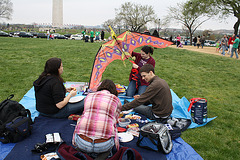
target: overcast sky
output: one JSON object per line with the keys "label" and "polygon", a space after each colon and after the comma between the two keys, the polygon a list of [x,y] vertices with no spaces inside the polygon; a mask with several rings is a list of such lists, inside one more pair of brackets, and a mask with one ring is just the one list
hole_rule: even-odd
{"label": "overcast sky", "polygon": [[[105,21],[109,19],[113,19],[115,16],[115,8],[119,8],[124,2],[133,2],[138,4],[147,5],[152,5],[156,14],[157,14],[160,19],[163,19],[168,13],[168,7],[172,6],[176,6],[176,2],[181,3],[187,0],[63,0],[63,24],[73,24],[90,26],[95,25],[101,25]],[[5,20],[1,19],[2,22],[11,23],[17,23],[32,24],[33,22],[38,23],[52,23],[52,0],[11,0],[13,4],[13,8],[14,12],[11,20]],[[221,23],[216,20],[210,20],[202,25],[199,29],[210,29],[214,30],[219,29],[232,29],[234,24],[237,19],[232,16],[226,20]],[[180,28],[182,26],[174,23],[167,27],[176,28]]]}

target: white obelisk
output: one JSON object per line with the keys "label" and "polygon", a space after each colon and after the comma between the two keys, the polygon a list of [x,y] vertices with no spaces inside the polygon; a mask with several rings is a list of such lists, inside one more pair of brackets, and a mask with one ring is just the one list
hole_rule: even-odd
{"label": "white obelisk", "polygon": [[61,28],[63,27],[63,0],[53,0],[52,3],[52,27]]}

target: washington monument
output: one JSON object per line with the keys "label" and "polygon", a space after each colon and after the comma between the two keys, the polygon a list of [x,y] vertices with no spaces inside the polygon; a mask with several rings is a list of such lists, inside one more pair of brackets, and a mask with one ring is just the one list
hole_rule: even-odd
{"label": "washington monument", "polygon": [[61,28],[63,27],[63,0],[52,0],[52,27]]}

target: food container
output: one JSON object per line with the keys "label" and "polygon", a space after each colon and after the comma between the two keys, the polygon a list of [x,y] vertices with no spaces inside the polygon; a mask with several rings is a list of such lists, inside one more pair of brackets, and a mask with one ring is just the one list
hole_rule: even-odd
{"label": "food container", "polygon": [[131,123],[131,120],[129,119],[123,118],[119,118],[118,121],[120,127],[125,127]]}

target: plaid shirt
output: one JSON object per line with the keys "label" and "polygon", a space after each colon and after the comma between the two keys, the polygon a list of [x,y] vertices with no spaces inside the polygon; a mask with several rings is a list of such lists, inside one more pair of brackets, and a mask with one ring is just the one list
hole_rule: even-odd
{"label": "plaid shirt", "polygon": [[75,141],[74,140],[75,134],[81,134],[93,139],[100,139],[102,138],[107,139],[111,137],[115,137],[115,141],[116,147],[119,143],[118,140],[116,123],[120,113],[122,104],[118,97],[117,97],[106,90],[102,90],[97,92],[88,94],[84,101],[84,111],[82,115],[81,119],[78,120],[73,136],[73,145],[75,145]]}

